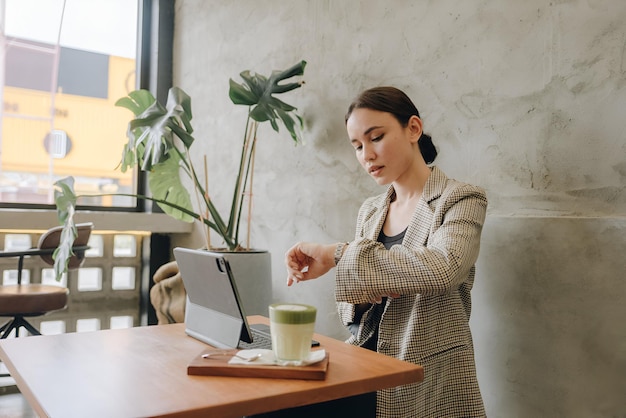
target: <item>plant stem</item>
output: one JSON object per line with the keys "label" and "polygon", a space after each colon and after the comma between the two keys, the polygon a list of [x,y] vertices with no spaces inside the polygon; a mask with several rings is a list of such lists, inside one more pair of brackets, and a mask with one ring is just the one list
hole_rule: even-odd
{"label": "plant stem", "polygon": [[[201,202],[200,195],[201,193],[206,201],[206,192],[200,187],[196,184],[194,184],[194,193],[198,207],[201,208]],[[209,242],[209,237],[208,239],[209,231],[204,227],[204,234],[205,244],[207,247],[207,249],[210,249]],[[200,222],[204,223],[205,219],[208,221],[208,213],[199,211]],[[193,164],[190,163],[191,171],[194,178],[198,176],[197,175],[194,169]],[[191,161],[191,158],[188,147],[185,152],[189,161]],[[205,169],[205,176],[206,174],[206,167]]]}
{"label": "plant stem", "polygon": [[[241,183],[241,191],[240,198],[238,203],[236,219],[240,219],[242,214],[243,206],[243,196],[247,187],[247,182],[250,176],[250,165],[255,146],[255,142],[258,125],[257,121],[252,120],[252,123],[246,133],[246,140],[244,146],[246,152],[244,165],[242,167],[243,175]],[[236,232],[235,236],[239,237],[239,222],[237,222]],[[250,188],[250,195],[252,191]]]}
{"label": "plant stem", "polygon": [[246,246],[248,250],[250,247],[250,243],[252,216],[253,184],[254,170],[254,166],[256,150],[256,128],[254,137],[253,135],[253,140],[251,152],[251,161],[249,173],[250,182],[249,185],[248,201],[247,234]]}
{"label": "plant stem", "polygon": [[[210,200],[208,190],[209,190],[208,175],[208,169],[207,158],[205,154],[204,156],[204,163],[205,185],[205,200],[208,201]],[[207,250],[211,249],[210,234],[210,230],[207,225],[207,227],[205,227],[206,241]],[[209,218],[209,212],[207,207],[205,211],[205,216],[208,221]]]}

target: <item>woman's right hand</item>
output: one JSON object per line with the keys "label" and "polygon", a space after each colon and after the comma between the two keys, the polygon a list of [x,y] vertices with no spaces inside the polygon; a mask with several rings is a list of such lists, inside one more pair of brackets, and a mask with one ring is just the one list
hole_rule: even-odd
{"label": "woman's right hand", "polygon": [[318,278],[335,266],[334,259],[334,254],[337,244],[329,244],[325,245],[321,244],[306,242],[299,242],[289,249],[285,255],[285,262],[288,275],[287,282],[288,287],[297,282]]}

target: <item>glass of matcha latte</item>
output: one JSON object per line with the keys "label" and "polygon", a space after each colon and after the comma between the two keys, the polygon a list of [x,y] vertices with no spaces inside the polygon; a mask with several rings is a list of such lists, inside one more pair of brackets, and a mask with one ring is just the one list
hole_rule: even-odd
{"label": "glass of matcha latte", "polygon": [[269,306],[270,330],[272,341],[272,349],[275,357],[278,364],[282,365],[299,366],[305,362],[311,351],[311,344],[313,336],[316,317],[316,308],[312,306],[308,305],[292,303],[277,303]]}

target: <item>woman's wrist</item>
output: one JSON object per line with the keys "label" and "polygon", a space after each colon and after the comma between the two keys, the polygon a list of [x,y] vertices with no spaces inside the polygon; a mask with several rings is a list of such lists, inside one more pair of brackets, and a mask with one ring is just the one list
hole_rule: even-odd
{"label": "woman's wrist", "polygon": [[338,243],[335,248],[334,255],[334,260],[335,266],[338,265],[338,264],[342,257],[349,243],[345,242],[341,242],[343,243]]}

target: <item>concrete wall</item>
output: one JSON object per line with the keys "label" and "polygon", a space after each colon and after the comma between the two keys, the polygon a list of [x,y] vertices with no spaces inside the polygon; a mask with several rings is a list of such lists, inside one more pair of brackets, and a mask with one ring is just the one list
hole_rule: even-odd
{"label": "concrete wall", "polygon": [[[269,127],[262,128],[256,163],[253,246],[271,250],[274,299],[313,303],[321,310],[316,330],[342,339],[346,335],[335,314],[332,273],[317,281],[286,288],[282,254],[297,240],[338,241],[352,238],[356,212],[363,199],[382,190],[360,169],[344,131],[343,116],[349,101],[362,89],[378,85],[393,85],[405,90],[421,110],[425,127],[439,148],[438,166],[451,176],[485,187],[490,203],[476,279],[472,322],[480,382],[490,417],[601,417],[626,416],[626,209],[626,136],[624,127],[626,100],[626,2],[621,0],[497,1],[476,0],[382,1],[177,0],[175,9],[174,82],[192,95],[197,139],[195,153],[208,155],[211,193],[224,209],[230,198],[247,109],[233,106],[228,97],[228,80],[247,68],[265,74],[307,59],[306,85],[283,98],[299,107],[306,120],[305,143],[294,147],[286,131],[276,135]],[[201,246],[198,236],[177,243]]]}

